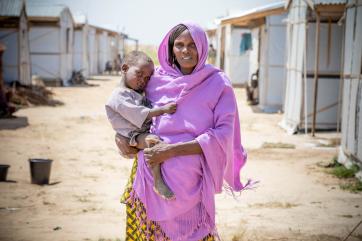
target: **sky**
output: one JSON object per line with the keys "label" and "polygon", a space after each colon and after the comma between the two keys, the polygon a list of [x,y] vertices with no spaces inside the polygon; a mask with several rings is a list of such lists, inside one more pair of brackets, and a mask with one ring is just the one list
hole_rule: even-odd
{"label": "sky", "polygon": [[108,28],[126,33],[130,37],[138,39],[141,44],[147,44],[158,45],[169,30],[180,22],[186,20],[190,20],[196,22],[205,28],[210,28],[216,18],[243,11],[256,7],[267,4],[280,1],[281,0],[181,0],[91,0],[27,0],[27,3],[43,5],[46,4],[63,4],[69,7],[73,14],[82,14],[86,15],[90,24]]}

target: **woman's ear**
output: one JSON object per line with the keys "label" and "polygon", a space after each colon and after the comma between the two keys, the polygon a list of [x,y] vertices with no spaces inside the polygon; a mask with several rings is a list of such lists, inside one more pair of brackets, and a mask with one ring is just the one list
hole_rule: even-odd
{"label": "woman's ear", "polygon": [[129,67],[127,64],[122,64],[121,68],[121,72],[126,73],[128,71]]}

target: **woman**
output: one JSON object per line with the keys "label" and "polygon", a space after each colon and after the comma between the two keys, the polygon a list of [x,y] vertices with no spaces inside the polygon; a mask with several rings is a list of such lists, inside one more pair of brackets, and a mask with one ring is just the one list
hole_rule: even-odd
{"label": "woman", "polygon": [[[155,118],[150,131],[159,136],[164,142],[138,152],[127,190],[123,198],[127,205],[127,240],[213,240],[217,234],[215,224],[215,204],[214,195],[221,192],[224,179],[229,188],[235,191],[240,191],[245,188],[241,183],[239,173],[246,160],[246,155],[240,143],[240,129],[236,101],[231,84],[223,72],[211,65],[205,65],[208,51],[208,45],[206,35],[202,28],[193,23],[186,22],[178,25],[171,30],[162,41],[158,51],[158,57],[161,66],[156,70],[146,89],[147,98],[151,100],[154,106],[159,106],[172,102],[177,102],[177,111],[172,115],[165,115]],[[174,193],[176,198],[172,200],[165,200],[159,197],[152,189],[153,183],[150,166],[162,163],[162,172],[164,180]],[[123,154],[136,153],[135,149],[130,148],[122,138],[116,138],[117,145]],[[138,141],[142,143],[142,136]]]}

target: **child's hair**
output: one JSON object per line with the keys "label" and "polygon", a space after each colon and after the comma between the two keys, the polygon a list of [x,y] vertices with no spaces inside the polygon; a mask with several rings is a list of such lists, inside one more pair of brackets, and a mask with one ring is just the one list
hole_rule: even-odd
{"label": "child's hair", "polygon": [[185,25],[181,24],[179,24],[173,28],[171,33],[169,37],[168,44],[168,62],[169,62],[171,66],[175,64],[178,68],[180,68],[179,64],[177,61],[173,52],[173,46],[176,39],[176,38],[180,36],[182,32],[183,32],[188,29],[187,28]]}
{"label": "child's hair", "polygon": [[137,51],[136,50],[132,51],[126,55],[122,63],[122,64],[126,64],[130,66],[137,64],[138,61],[143,60],[147,63],[153,63],[153,60],[145,53],[141,51]]}

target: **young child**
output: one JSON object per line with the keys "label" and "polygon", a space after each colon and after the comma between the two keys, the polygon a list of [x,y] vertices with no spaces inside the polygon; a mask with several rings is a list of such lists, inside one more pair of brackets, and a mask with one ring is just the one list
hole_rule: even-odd
{"label": "young child", "polygon": [[[114,130],[119,134],[130,139],[129,144],[132,146],[137,147],[139,143],[137,143],[137,136],[142,135],[146,135],[146,146],[151,147],[161,141],[158,137],[149,133],[150,126],[152,122],[151,118],[165,114],[173,114],[176,110],[176,103],[170,103],[161,107],[153,108],[150,103],[142,94],[154,70],[154,65],[152,59],[143,52],[139,51],[131,51],[125,58],[121,66],[121,84],[112,93],[105,107],[108,118]],[[174,194],[164,182],[161,175],[160,165],[157,165],[152,168],[152,172],[154,180],[154,191],[164,198],[169,200],[174,198]]]}

